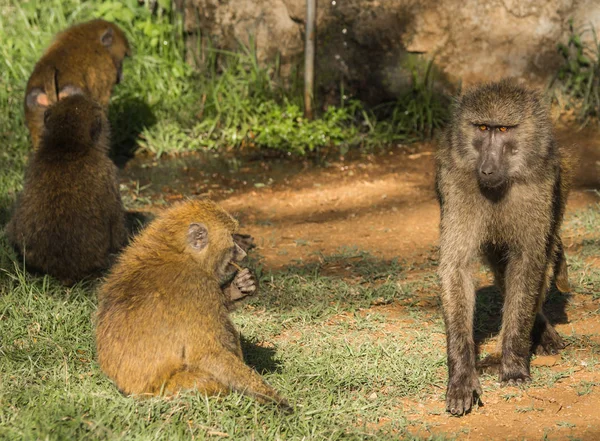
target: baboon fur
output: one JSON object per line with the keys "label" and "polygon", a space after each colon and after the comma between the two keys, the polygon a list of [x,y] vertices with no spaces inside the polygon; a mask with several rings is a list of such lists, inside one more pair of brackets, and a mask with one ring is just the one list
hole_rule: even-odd
{"label": "baboon fur", "polygon": [[116,24],[100,19],[96,19],[70,27],[58,34],[35,66],[27,84],[24,103],[26,123],[30,131],[33,147],[37,149],[43,126],[43,114],[47,108],[61,99],[75,92],[82,92],[101,104],[107,110],[113,86],[122,80],[122,64],[125,57],[131,55],[131,50],[125,34]]}
{"label": "baboon fur", "polygon": [[534,333],[536,353],[553,353],[564,347],[563,341],[541,312],[552,271],[559,289],[569,290],[567,268],[559,233],[575,162],[570,152],[556,144],[547,106],[539,94],[507,80],[476,87],[457,99],[454,106],[451,120],[437,152],[436,188],[441,209],[439,274],[442,288],[441,293],[447,338],[447,351],[449,378],[446,399],[447,410],[457,416],[469,411],[482,392],[477,375],[473,325],[475,305],[475,289],[471,273],[473,263],[479,255],[489,264],[504,298],[500,346],[499,379],[504,384],[515,384],[530,380],[530,352]]}
{"label": "baboon fur", "polygon": [[108,157],[109,141],[109,123],[101,106],[82,95],[74,95],[62,100],[46,112],[46,127],[38,150],[34,151],[26,170],[24,186],[6,230],[9,241],[23,256],[28,269],[50,274],[66,284],[71,284],[109,266],[111,253],[117,252],[124,244],[127,236],[123,209],[118,186],[116,167]]}
{"label": "baboon fur", "polygon": [[244,363],[238,334],[228,314],[234,295],[222,288],[223,282],[234,270],[230,262],[243,258],[246,253],[235,244],[232,235],[239,225],[230,215],[216,204],[208,200],[190,200],[176,205],[165,211],[143,231],[123,253],[100,290],[96,335],[98,358],[101,367],[123,393],[137,395],[170,395],[184,389],[196,389],[206,395],[226,394],[235,391],[254,397],[262,402],[274,402],[287,409],[288,403],[252,369]]}

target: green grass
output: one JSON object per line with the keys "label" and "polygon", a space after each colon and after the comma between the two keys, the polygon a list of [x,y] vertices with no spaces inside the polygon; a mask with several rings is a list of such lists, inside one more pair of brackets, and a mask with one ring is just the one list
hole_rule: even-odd
{"label": "green grass", "polygon": [[[283,415],[272,406],[262,405],[241,395],[206,398],[190,392],[170,400],[154,399],[140,401],[122,396],[100,370],[95,359],[93,328],[96,281],[66,289],[47,277],[35,277],[24,273],[5,241],[0,241],[0,257],[3,270],[0,275],[0,439],[189,439],[213,439],[227,436],[232,439],[305,439],[309,440],[420,439],[409,434],[422,423],[410,423],[411,407],[402,407],[403,398],[415,402],[441,402],[446,379],[443,324],[439,308],[425,308],[414,300],[437,297],[437,287],[431,282],[436,266],[429,263],[416,267],[395,260],[385,261],[353,248],[342,249],[338,254],[322,256],[315,262],[271,272],[255,262],[262,292],[234,313],[234,320],[242,334],[246,360],[295,405],[293,415]],[[566,338],[572,344],[563,353],[564,371],[556,372],[546,367],[534,368],[532,387],[552,387],[578,370],[583,360],[590,371],[597,370],[597,352],[582,353],[591,347],[584,337]],[[497,390],[496,378],[484,375],[482,381],[487,392]],[[593,393],[594,383],[584,382],[575,386],[579,394]],[[571,266],[571,278],[581,278],[589,269],[575,265]],[[386,313],[388,306],[407,313],[398,321]],[[599,243],[585,244],[586,253],[600,253]],[[592,273],[592,283],[600,284],[600,274]],[[535,409],[520,408],[514,412],[528,412]],[[485,298],[477,309],[486,309]],[[409,271],[415,271],[410,280],[406,279]]]}
{"label": "green grass", "polygon": [[232,439],[366,439],[416,439],[407,434],[408,424],[398,400],[405,397],[426,397],[442,389],[445,372],[445,356],[438,342],[444,336],[426,332],[419,326],[407,326],[401,334],[388,327],[388,319],[375,311],[366,311],[373,301],[382,297],[392,298],[396,290],[390,288],[402,279],[402,269],[397,263],[380,261],[357,251],[326,257],[324,264],[350,262],[358,280],[351,283],[335,276],[321,275],[322,265],[311,265],[276,273],[264,272],[261,277],[262,293],[233,316],[245,340],[244,348],[248,361],[294,404],[296,411],[291,415],[280,414],[273,406],[261,406],[251,399],[235,394],[222,398],[207,398],[190,392],[172,400],[155,399],[139,401],[122,396],[99,369],[95,359],[92,318],[96,303],[94,282],[65,289],[49,278],[33,277],[21,271],[12,254],[3,242],[2,253],[6,270],[0,274],[0,334],[2,338],[0,349],[0,439],[185,439],[190,436],[205,439],[226,434]]}

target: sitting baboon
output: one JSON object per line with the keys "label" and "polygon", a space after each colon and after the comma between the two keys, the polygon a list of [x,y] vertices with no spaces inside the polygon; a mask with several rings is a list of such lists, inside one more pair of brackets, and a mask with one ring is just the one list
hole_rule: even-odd
{"label": "sitting baboon", "polygon": [[27,268],[52,275],[66,284],[71,284],[87,276],[95,274],[108,267],[111,261],[111,254],[116,252],[125,244],[127,236],[123,209],[118,184],[116,167],[108,157],[109,141],[109,126],[103,108],[82,94],[76,94],[60,101],[45,112],[45,128],[39,148],[34,152],[26,169],[24,188],[18,197],[14,212],[7,226],[6,233],[10,242],[24,258]]}
{"label": "sitting baboon", "polygon": [[128,41],[123,31],[115,24],[101,19],[97,19],[73,26],[59,33],[36,65],[27,83],[24,103],[26,123],[30,131],[33,147],[37,149],[42,132],[44,111],[59,100],[74,93],[82,92],[107,109],[113,86],[121,81],[123,59],[131,54]]}
{"label": "sitting baboon", "polygon": [[207,396],[235,391],[255,397],[262,402],[271,401],[284,408],[290,407],[285,400],[243,361],[239,335],[229,317],[229,309],[233,301],[254,291],[255,284],[249,271],[243,270],[237,273],[232,284],[224,287],[223,282],[235,272],[237,264],[247,254],[233,241],[238,222],[216,204],[207,200],[192,200],[175,205],[156,218],[123,253],[100,290],[96,337],[99,365],[124,394],[147,395],[173,394],[183,389],[196,389]]}

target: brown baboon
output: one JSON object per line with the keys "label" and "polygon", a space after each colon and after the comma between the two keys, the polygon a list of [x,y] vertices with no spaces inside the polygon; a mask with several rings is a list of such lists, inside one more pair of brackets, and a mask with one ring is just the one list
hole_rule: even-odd
{"label": "brown baboon", "polygon": [[244,363],[238,334],[228,314],[232,301],[254,290],[255,286],[249,271],[240,271],[228,288],[222,288],[223,280],[235,272],[235,263],[247,255],[234,241],[232,235],[237,228],[237,222],[226,212],[213,202],[206,200],[195,200],[177,204],[159,216],[141,233],[123,253],[100,290],[96,333],[98,357],[101,368],[116,384],[123,393],[138,395],[174,394],[183,389],[196,389],[207,395],[225,394],[232,390],[252,396],[263,402],[272,401],[285,408],[290,406],[253,370]]}
{"label": "brown baboon", "polygon": [[82,92],[107,108],[113,86],[121,81],[123,59],[132,54],[125,33],[116,25],[101,19],[97,19],[70,27],[56,36],[53,42],[35,66],[27,84],[24,103],[26,123],[30,131],[34,148],[38,147],[43,125],[43,115],[45,110],[60,99],[77,92]]}
{"label": "brown baboon", "polygon": [[552,269],[559,289],[568,289],[567,267],[559,235],[573,168],[569,154],[555,142],[548,110],[539,95],[508,80],[484,85],[469,91],[456,101],[451,121],[437,154],[436,188],[441,208],[439,276],[441,280],[443,309],[446,328],[449,379],[446,400],[447,410],[458,416],[468,411],[481,392],[476,370],[476,356],[473,332],[475,290],[470,271],[471,262],[482,255],[492,269],[504,297],[502,328],[500,333],[501,355],[499,370],[500,381],[507,385],[530,380],[530,351],[532,347],[532,333],[536,333],[537,353],[552,353],[564,347],[562,340],[543,314],[541,310]]}
{"label": "brown baboon", "polygon": [[110,254],[116,252],[124,245],[126,238],[124,214],[119,192],[116,168],[108,156],[109,142],[109,124],[101,107],[83,95],[76,94],[62,100],[45,112],[45,127],[39,147],[33,154],[26,171],[24,188],[17,201],[16,207],[7,227],[7,235],[10,241],[23,256],[28,268],[55,276],[67,285],[108,267],[110,263]]}

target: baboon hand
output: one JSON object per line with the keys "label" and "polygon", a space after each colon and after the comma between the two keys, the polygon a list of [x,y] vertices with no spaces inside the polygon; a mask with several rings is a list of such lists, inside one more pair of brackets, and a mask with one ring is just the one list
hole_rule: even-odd
{"label": "baboon hand", "polygon": [[246,252],[247,252],[251,249],[256,247],[255,242],[254,244],[254,239],[251,235],[245,234],[241,234],[237,233],[239,234],[233,234],[233,239],[235,243],[239,246]]}
{"label": "baboon hand", "polygon": [[482,390],[476,374],[474,373],[471,378],[465,379],[461,382],[450,380],[447,391],[446,398],[446,410],[455,416],[461,416],[469,412],[474,404],[480,401],[479,398],[482,394]]}
{"label": "baboon hand", "polygon": [[234,279],[231,284],[230,288],[231,300],[235,301],[256,293],[257,289],[257,283],[255,278],[248,268],[244,268],[236,274]]}

